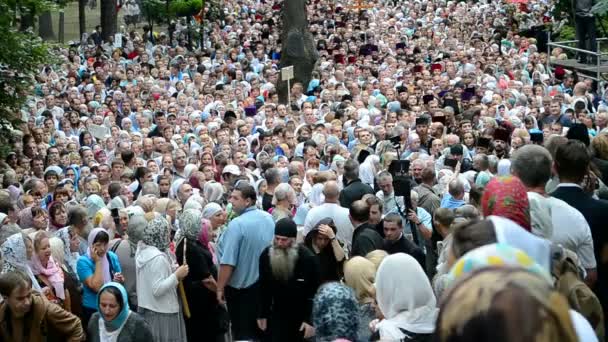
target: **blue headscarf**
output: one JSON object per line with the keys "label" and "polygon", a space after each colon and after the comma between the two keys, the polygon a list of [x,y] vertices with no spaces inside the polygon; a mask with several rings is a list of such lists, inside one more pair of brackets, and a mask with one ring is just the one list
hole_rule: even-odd
{"label": "blue headscarf", "polygon": [[67,169],[71,169],[73,170],[75,174],[74,185],[74,191],[77,192],[78,192],[78,186],[80,178],[80,166],[76,164],[69,165]]}
{"label": "blue headscarf", "polygon": [[[130,309],[129,307],[127,291],[125,289],[122,285],[116,282],[109,282],[102,286],[102,287],[98,293],[97,297],[98,311],[100,311],[100,315],[104,321],[105,325],[110,331],[114,331],[122,326],[128,318]],[[109,287],[117,288],[120,292],[122,298],[117,298],[118,301],[122,300],[122,308],[118,315],[114,319],[110,321],[106,321],[101,313],[101,309],[99,304],[100,300],[100,295],[105,291],[103,290]]]}

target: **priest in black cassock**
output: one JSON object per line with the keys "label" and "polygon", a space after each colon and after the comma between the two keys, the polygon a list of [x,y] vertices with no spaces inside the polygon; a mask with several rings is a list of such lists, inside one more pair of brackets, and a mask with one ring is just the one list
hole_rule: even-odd
{"label": "priest in black cassock", "polygon": [[260,311],[258,315],[258,327],[265,333],[264,340],[269,341],[301,341],[314,335],[311,319],[312,305],[314,296],[320,283],[320,270],[317,260],[312,252],[303,245],[296,245],[297,227],[291,218],[285,218],[278,221],[275,226],[275,237],[272,245],[268,247],[262,252],[259,263]]}

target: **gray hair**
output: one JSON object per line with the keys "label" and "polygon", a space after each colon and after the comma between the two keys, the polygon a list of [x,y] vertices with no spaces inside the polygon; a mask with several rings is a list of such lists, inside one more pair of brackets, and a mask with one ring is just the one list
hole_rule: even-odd
{"label": "gray hair", "polygon": [[156,197],[160,197],[160,191],[159,187],[156,183],[152,182],[144,182],[142,186],[142,190],[141,191],[140,196],[152,195]]}
{"label": "gray hair", "polygon": [[538,145],[526,145],[515,151],[511,159],[511,171],[528,187],[537,187],[542,186],[544,187],[551,177],[551,173],[552,157],[548,150]]}
{"label": "gray hair", "polygon": [[273,205],[276,205],[278,201],[287,200],[292,204],[296,202],[296,194],[294,190],[289,184],[285,183],[281,183],[275,188],[273,197],[272,202]]}

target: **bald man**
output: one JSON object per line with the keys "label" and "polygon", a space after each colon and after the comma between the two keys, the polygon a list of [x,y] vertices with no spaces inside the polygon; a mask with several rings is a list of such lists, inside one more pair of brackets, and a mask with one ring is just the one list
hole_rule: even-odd
{"label": "bald man", "polygon": [[322,205],[312,208],[307,214],[304,225],[304,235],[308,234],[322,219],[331,218],[334,222],[337,228],[336,238],[350,249],[354,229],[349,217],[349,210],[340,206],[339,201],[339,197],[340,191],[337,182],[333,181],[328,181],[324,184],[323,193],[325,199]]}

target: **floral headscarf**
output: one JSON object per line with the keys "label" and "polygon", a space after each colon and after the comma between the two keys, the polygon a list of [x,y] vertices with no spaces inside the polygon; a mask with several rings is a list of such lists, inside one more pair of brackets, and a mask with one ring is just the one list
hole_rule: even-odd
{"label": "floral headscarf", "polygon": [[528,231],[531,231],[531,223],[529,203],[527,195],[527,189],[519,179],[513,176],[506,176],[504,177],[495,177],[487,184],[481,200],[483,215],[487,217],[491,215],[500,216],[512,220]]}
{"label": "floral headscarf", "polygon": [[542,267],[523,251],[519,249],[503,243],[496,243],[479,247],[470,251],[461,257],[454,265],[448,274],[449,282],[452,283],[477,269],[490,266],[513,267],[520,267],[544,277],[551,284],[551,276],[546,269]]}
{"label": "floral headscarf", "polygon": [[26,207],[26,208],[20,211],[18,215],[19,217],[19,225],[22,229],[26,229],[34,227],[33,226],[33,218],[32,207]]}
{"label": "floral headscarf", "polygon": [[70,227],[65,227],[57,231],[56,236],[61,239],[63,243],[64,255],[64,260],[69,272],[75,275],[77,274],[76,269],[77,261],[79,257],[79,252],[71,252],[70,247],[71,243],[71,239],[69,231]]}
{"label": "floral headscarf", "polygon": [[24,273],[29,276],[32,281],[32,288],[38,292],[42,291],[29,265],[29,261],[27,257],[27,250],[24,238],[30,239],[28,237],[24,237],[23,233],[17,233],[12,235],[0,246],[0,250],[2,254],[3,262],[1,273],[3,274],[14,271],[19,271]]}
{"label": "floral headscarf", "polygon": [[176,242],[179,244],[183,238],[188,239],[192,241],[196,241],[200,233],[202,227],[201,222],[203,219],[201,212],[197,210],[191,209],[186,209],[181,215],[179,220],[182,239]]}
{"label": "floral headscarf", "polygon": [[314,299],[312,316],[317,340],[322,342],[331,341],[338,339],[346,339],[350,341],[357,341],[357,334],[359,327],[359,320],[352,317],[358,317],[359,307],[355,295],[352,289],[336,282],[332,282],[324,285],[319,289]]}
{"label": "floral headscarf", "polygon": [[[570,317],[569,306],[565,298],[552,288],[545,278],[524,269],[507,267],[488,267],[476,271],[455,285],[444,298],[436,324],[436,341],[445,341],[475,339],[474,336],[496,335],[505,337],[508,341],[528,341],[547,342],[556,341],[573,342],[578,340],[573,323]],[[500,317],[500,324],[490,324],[493,318]]]}
{"label": "floral headscarf", "polygon": [[142,237],[142,242],[149,246],[155,247],[163,252],[167,250],[170,244],[169,229],[169,224],[165,218],[161,217],[155,217],[153,220],[149,221],[145,230]]}

